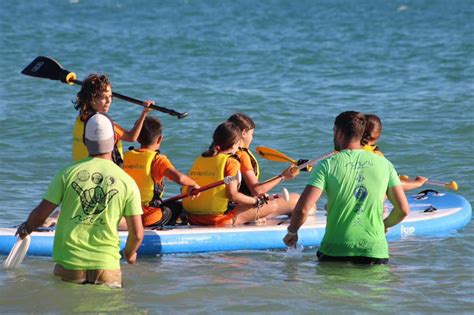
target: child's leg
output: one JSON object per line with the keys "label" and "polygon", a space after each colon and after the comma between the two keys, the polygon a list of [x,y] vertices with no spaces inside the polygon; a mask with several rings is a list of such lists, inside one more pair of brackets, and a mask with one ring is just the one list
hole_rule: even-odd
{"label": "child's leg", "polygon": [[179,217],[180,219],[182,214],[183,214],[183,210],[182,203],[179,201],[173,201],[162,205],[168,207],[171,211],[171,218],[164,224],[169,225],[175,225]]}
{"label": "child's leg", "polygon": [[295,193],[290,193],[289,196],[290,197],[289,201],[287,201],[282,198],[280,198],[276,199],[278,206],[277,210],[275,212],[271,217],[272,217],[280,215],[291,215],[299,199],[300,195]]}

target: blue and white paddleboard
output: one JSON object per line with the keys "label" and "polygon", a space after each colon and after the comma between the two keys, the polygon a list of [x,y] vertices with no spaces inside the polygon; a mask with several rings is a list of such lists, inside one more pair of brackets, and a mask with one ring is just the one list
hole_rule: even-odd
{"label": "blue and white paddleboard", "polygon": [[[150,255],[180,253],[252,250],[282,249],[286,248],[282,241],[289,221],[281,218],[268,219],[264,225],[248,225],[237,227],[225,227],[221,228],[194,226],[185,226],[173,227],[163,230],[146,230],[144,240],[139,250],[139,255]],[[471,221],[472,211],[470,203],[461,196],[453,193],[437,193],[432,190],[424,194],[409,196],[408,200],[410,204],[411,211],[408,217],[401,223],[391,228],[387,234],[387,239],[391,242],[411,237],[440,237],[448,235],[454,231],[462,228]],[[325,211],[317,211],[315,215],[310,216],[299,232],[299,243],[307,247],[319,246],[325,231],[326,220]],[[52,256],[54,231],[32,232],[28,255]],[[16,240],[15,234],[16,228],[0,228],[0,254],[8,255]],[[120,246],[124,247],[128,232],[119,232],[122,241]]]}

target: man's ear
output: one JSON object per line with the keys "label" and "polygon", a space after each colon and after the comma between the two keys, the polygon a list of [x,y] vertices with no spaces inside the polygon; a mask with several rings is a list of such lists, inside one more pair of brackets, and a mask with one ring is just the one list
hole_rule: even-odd
{"label": "man's ear", "polygon": [[161,142],[163,138],[163,137],[161,134],[157,139],[157,144],[161,144]]}

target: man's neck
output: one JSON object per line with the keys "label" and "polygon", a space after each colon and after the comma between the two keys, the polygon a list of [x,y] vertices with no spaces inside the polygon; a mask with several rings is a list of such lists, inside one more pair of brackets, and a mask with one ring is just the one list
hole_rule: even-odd
{"label": "man's neck", "polygon": [[103,159],[112,161],[112,157],[111,153],[104,153],[106,154],[90,155],[90,157]]}
{"label": "man's neck", "polygon": [[362,149],[362,144],[361,146],[360,141],[351,141],[341,149],[344,150],[355,150]]}

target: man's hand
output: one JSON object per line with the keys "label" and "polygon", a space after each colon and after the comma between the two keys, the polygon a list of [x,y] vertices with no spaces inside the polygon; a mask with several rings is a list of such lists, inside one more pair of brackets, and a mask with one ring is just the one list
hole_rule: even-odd
{"label": "man's hand", "polygon": [[23,239],[31,233],[31,232],[28,231],[26,224],[26,222],[23,222],[23,223],[19,225],[15,234],[15,236],[19,236],[22,240]]}
{"label": "man's hand", "polygon": [[283,239],[283,243],[284,242],[286,246],[291,247],[296,247],[296,246],[298,239],[298,235],[295,233],[287,233]]}
{"label": "man's hand", "polygon": [[135,263],[137,259],[137,251],[131,252],[124,251],[124,257],[126,260],[128,264],[135,264]]}

